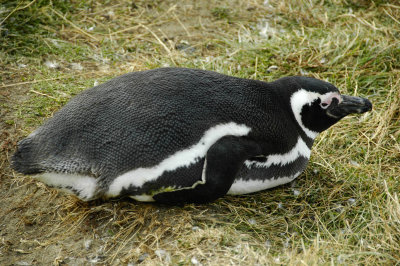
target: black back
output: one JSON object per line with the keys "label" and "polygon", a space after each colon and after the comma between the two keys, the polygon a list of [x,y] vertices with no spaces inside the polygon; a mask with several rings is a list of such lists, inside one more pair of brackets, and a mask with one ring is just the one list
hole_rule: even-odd
{"label": "black back", "polygon": [[[146,71],[130,73],[113,79],[103,84],[84,91],[69,102],[50,119],[30,136],[19,143],[18,150],[13,158],[14,168],[22,173],[31,174],[48,171],[75,173],[105,177],[111,180],[124,172],[140,167],[151,167],[177,151],[190,147],[200,140],[205,131],[218,124],[233,122],[246,125],[252,129],[248,137],[269,143],[269,149],[265,154],[286,152],[296,143],[300,130],[287,103],[288,94],[298,89],[299,85],[295,78],[286,78],[270,83],[233,77],[202,70],[179,68],[162,68]],[[312,146],[312,140],[308,140],[308,144]]]}

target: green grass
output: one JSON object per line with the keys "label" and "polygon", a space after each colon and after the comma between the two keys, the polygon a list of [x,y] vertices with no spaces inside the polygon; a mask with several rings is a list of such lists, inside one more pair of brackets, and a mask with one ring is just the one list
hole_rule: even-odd
{"label": "green grass", "polygon": [[[117,1],[7,1],[0,10],[1,33],[0,52],[0,88],[3,134],[1,165],[2,207],[8,211],[1,221],[9,233],[4,238],[4,248],[0,250],[6,263],[35,260],[40,264],[82,263],[95,258],[104,263],[135,263],[144,259],[142,265],[165,264],[189,265],[195,259],[204,265],[247,264],[297,264],[391,265],[400,263],[400,208],[398,196],[400,189],[400,21],[400,3],[396,1],[365,1],[346,0],[324,1],[293,0],[271,1],[266,5],[261,1],[173,1]],[[210,204],[170,207],[119,200],[82,203],[75,198],[48,188],[29,178],[14,175],[8,166],[9,157],[17,140],[31,131],[82,90],[127,72],[167,66],[208,69],[235,76],[270,81],[288,75],[305,75],[327,80],[339,87],[342,93],[367,97],[373,102],[374,110],[361,116],[348,117],[318,137],[314,145],[311,160],[306,171],[292,184],[255,194],[235,197],[229,196]],[[80,243],[85,239],[93,240],[91,248],[85,249]],[[270,30],[260,35],[261,28],[267,21]],[[57,62],[58,68],[48,68],[47,62]],[[16,11],[4,20],[17,6],[24,7],[30,3],[28,7]]]}

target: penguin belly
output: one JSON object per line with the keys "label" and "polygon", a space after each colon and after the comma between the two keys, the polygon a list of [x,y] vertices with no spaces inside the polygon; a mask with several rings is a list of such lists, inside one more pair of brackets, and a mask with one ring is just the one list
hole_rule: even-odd
{"label": "penguin belly", "polygon": [[311,151],[300,136],[295,146],[288,152],[280,154],[274,154],[267,156],[258,156],[246,161],[245,162],[239,173],[227,194],[234,195],[246,194],[261,191],[291,182],[303,172],[307,166]]}

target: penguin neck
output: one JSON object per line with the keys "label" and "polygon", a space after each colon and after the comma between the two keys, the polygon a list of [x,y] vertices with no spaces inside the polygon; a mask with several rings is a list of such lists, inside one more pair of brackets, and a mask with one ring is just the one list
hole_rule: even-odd
{"label": "penguin neck", "polygon": [[320,133],[310,130],[304,126],[301,120],[301,116],[299,115],[296,116],[294,108],[298,110],[298,106],[294,106],[293,101],[293,92],[286,90],[284,86],[280,82],[274,81],[276,82],[266,83],[265,84],[268,88],[268,90],[272,91],[275,95],[274,99],[280,99],[280,103],[282,107],[282,110],[287,110],[287,114],[296,126],[298,133],[307,146],[311,149],[315,139]]}
{"label": "penguin neck", "polygon": [[[298,134],[299,134],[302,140],[306,143],[307,147],[311,149],[315,139],[318,134],[307,134],[293,113],[290,98],[291,94],[281,94],[286,91],[284,87],[280,86],[283,84],[276,82],[253,81],[255,84],[253,93],[249,94],[255,96],[252,100],[257,102],[257,106],[265,106],[266,110],[268,105],[274,105],[279,104],[282,110],[287,110],[287,114],[296,126]],[[281,99],[277,102],[276,99]]]}
{"label": "penguin neck", "polygon": [[309,149],[311,149],[313,145],[315,138],[310,138],[299,126],[299,130],[298,132],[303,141],[304,141]]}

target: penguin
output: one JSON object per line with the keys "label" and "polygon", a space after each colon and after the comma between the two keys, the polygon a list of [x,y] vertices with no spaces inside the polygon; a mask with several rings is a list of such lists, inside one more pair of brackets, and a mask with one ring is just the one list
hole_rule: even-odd
{"label": "penguin", "polygon": [[204,70],[183,68],[159,68],[151,70],[128,73],[86,90],[73,98],[51,118],[19,143],[11,161],[12,168],[23,174],[31,175],[50,186],[70,192],[85,201],[127,196],[139,201],[153,201],[170,204],[211,202],[227,194],[236,195],[257,192],[290,182],[300,175],[307,166],[313,143],[317,135],[349,114],[366,112],[372,109],[372,103],[365,98],[342,95],[335,86],[327,82],[309,77],[297,76],[284,77],[272,82],[239,78]]}

